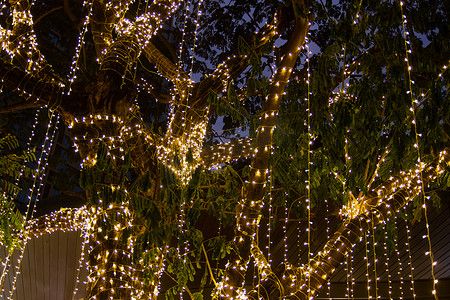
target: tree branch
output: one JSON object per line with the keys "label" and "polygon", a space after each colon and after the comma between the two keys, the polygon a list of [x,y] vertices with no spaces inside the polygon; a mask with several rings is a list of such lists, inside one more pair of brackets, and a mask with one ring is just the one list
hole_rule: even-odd
{"label": "tree branch", "polygon": [[128,34],[132,33],[136,38],[142,50],[150,41],[151,37],[157,33],[159,29],[162,25],[172,14],[178,7],[182,2],[181,0],[160,0],[158,1],[154,1],[149,7],[146,13],[144,13],[137,17],[133,24],[130,26],[120,26],[115,28],[122,34]]}
{"label": "tree branch", "polygon": [[163,54],[149,41],[144,47],[144,51],[149,62],[155,65],[161,75],[166,78],[172,81],[175,85],[178,91],[187,91],[189,83],[189,76],[185,73],[179,68]]}
{"label": "tree branch", "polygon": [[76,16],[75,15],[70,8],[69,4],[69,0],[64,0],[64,11],[71,21],[77,30],[80,30],[80,19]]}
{"label": "tree branch", "polygon": [[[210,91],[219,94],[226,90],[229,80],[234,79],[242,73],[249,65],[249,57],[246,55],[233,55],[226,60],[216,68],[216,70],[201,81],[195,84],[191,89],[191,94],[185,103],[181,103],[182,106],[189,107],[189,111],[179,110],[176,111],[170,125],[170,135],[175,136],[183,136],[185,128],[189,128],[196,125],[205,120],[212,111],[207,109],[209,106],[208,99]],[[251,51],[258,52],[274,37],[278,35],[278,20],[275,16],[271,24],[267,24],[262,30],[262,35],[251,36],[257,40],[256,47]],[[189,94],[189,89],[182,92],[187,95]],[[189,123],[183,127],[179,125]],[[166,136],[167,140],[171,136]]]}
{"label": "tree branch", "polygon": [[89,217],[89,212],[87,211],[85,206],[79,208],[62,209],[32,220],[28,221],[25,227],[26,236],[28,239],[35,238],[47,233],[51,233],[57,231],[74,231],[79,230],[84,228]]}
{"label": "tree branch", "polygon": [[48,103],[57,103],[61,98],[63,87],[51,78],[40,78],[33,74],[25,71],[2,59],[0,59],[0,83],[4,86],[20,95],[24,96],[26,99],[30,99],[36,101],[42,101]]}
{"label": "tree branch", "polygon": [[42,101],[37,100],[35,101],[28,101],[12,104],[4,107],[0,107],[0,114],[7,113],[12,113],[20,110],[32,108],[38,108],[43,106],[46,104]]}
{"label": "tree branch", "polygon": [[202,166],[207,169],[214,165],[224,164],[242,157],[250,157],[253,153],[252,154],[253,149],[251,148],[252,138],[244,138],[237,140],[235,139],[229,142],[216,145],[209,147],[204,147],[201,154]]}
{"label": "tree branch", "polygon": [[[265,190],[269,155],[272,144],[272,137],[276,119],[278,114],[279,106],[292,70],[294,66],[303,44],[311,22],[314,16],[310,14],[309,18],[297,18],[293,33],[284,48],[277,70],[272,79],[272,83],[261,113],[261,123],[258,129],[255,144],[255,151],[252,162],[248,183],[245,188],[245,195],[243,200],[237,208],[237,227],[235,240],[239,256],[231,258],[231,262],[226,270],[225,281],[223,287],[223,291],[219,289],[219,295],[223,295],[235,297],[241,292],[239,290],[245,277],[246,267],[251,255],[256,259],[263,256],[255,241]],[[260,266],[261,261],[256,262]],[[266,272],[269,270],[264,267]]]}
{"label": "tree branch", "polygon": [[[92,12],[90,18],[90,26],[92,35],[96,50],[97,58],[101,61],[106,49],[108,49],[113,40],[112,31],[114,26],[124,15],[128,7],[128,3],[124,3],[121,1],[113,1],[109,3],[106,1],[98,0],[94,0],[92,4]],[[117,10],[117,8],[121,8],[123,10]]]}
{"label": "tree branch", "polygon": [[12,55],[17,62],[21,66],[26,70],[41,78],[52,78],[55,80],[60,80],[51,67],[37,48],[36,43],[36,37],[33,31],[33,21],[30,9],[31,7],[31,2],[27,0],[21,0],[15,1],[9,0],[12,7],[13,25],[12,30],[2,30],[2,48],[7,50],[10,55]]}
{"label": "tree branch", "polygon": [[[308,299],[308,288],[311,287],[311,297],[315,295],[355,245],[362,237],[365,231],[387,219],[421,193],[420,182],[421,178],[427,186],[450,165],[450,153],[447,148],[432,162],[422,167],[420,172],[413,170],[405,172],[391,178],[370,192],[366,197],[369,201],[364,203],[365,207],[360,214],[352,218],[348,218],[344,222],[327,242],[321,251],[313,258],[309,264],[292,268],[288,267],[271,272],[271,270],[267,271],[260,290],[268,291],[265,299],[276,299],[288,296],[291,299]],[[250,299],[260,299],[257,290],[253,290],[248,295]]]}

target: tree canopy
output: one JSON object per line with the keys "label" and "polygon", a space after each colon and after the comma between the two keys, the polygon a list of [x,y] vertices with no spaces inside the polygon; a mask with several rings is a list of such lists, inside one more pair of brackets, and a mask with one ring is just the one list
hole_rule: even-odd
{"label": "tree canopy", "polygon": [[[68,130],[82,165],[77,177],[85,204],[81,207],[60,209],[44,216],[34,215],[39,196],[19,200],[17,188],[41,180],[51,143],[43,142],[39,160],[26,152],[13,161],[37,170],[19,180],[1,168],[6,218],[14,218],[14,228],[1,221],[5,246],[22,250],[29,239],[57,230],[80,230],[86,242],[89,276],[86,281],[86,299],[150,299],[159,295],[161,274],[171,277],[174,284],[161,292],[169,299],[183,293],[194,299],[202,299],[206,286],[213,284],[213,297],[243,299],[313,298],[366,232],[400,214],[411,221],[427,221],[427,204],[439,205],[439,198],[450,187],[449,160],[450,103],[448,98],[449,4],[444,1],[342,1],[140,0],[43,1],[11,0],[1,2],[0,33],[2,47],[0,65],[3,138],[0,142],[13,138],[5,134],[31,131],[49,142],[57,130]],[[275,265],[271,258],[270,229],[290,220],[303,220],[307,244],[295,247],[308,254],[305,260],[292,263],[286,258]],[[317,253],[311,252],[311,225],[321,218],[335,215],[342,223]],[[28,207],[23,222],[10,204],[21,200]],[[249,267],[259,273],[257,284],[248,279]],[[33,149],[33,138],[19,142],[24,149]],[[2,151],[2,166],[10,154]],[[433,259],[430,243],[430,264]]]}

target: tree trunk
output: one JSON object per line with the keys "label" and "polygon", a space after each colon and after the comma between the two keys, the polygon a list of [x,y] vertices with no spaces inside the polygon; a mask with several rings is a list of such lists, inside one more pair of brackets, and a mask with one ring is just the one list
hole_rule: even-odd
{"label": "tree trunk", "polygon": [[[152,282],[147,284],[144,279],[145,270],[158,273],[159,264],[151,265],[145,267],[136,260],[133,254],[133,242],[137,229],[133,227],[131,214],[125,207],[118,206],[110,209],[104,210],[97,214],[98,218],[92,222],[92,226],[89,241],[88,252],[89,272],[86,297],[88,299],[152,299],[155,297],[154,293],[157,283]],[[155,277],[155,282],[159,277]],[[111,219],[115,219],[113,223]]]}

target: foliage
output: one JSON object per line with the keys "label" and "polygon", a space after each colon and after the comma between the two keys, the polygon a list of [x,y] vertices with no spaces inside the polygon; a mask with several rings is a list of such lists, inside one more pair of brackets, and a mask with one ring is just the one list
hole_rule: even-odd
{"label": "foliage", "polygon": [[0,217],[0,237],[1,245],[6,247],[8,253],[12,253],[14,249],[20,248],[24,238],[22,234],[24,219],[20,212],[15,208],[14,200],[18,195],[21,190],[17,183],[22,176],[29,177],[36,172],[25,165],[28,162],[36,161],[34,150],[28,151],[24,151],[18,154],[19,144],[17,138],[8,134],[0,139],[0,172],[1,176]]}
{"label": "foliage", "polygon": [[[438,1],[421,0],[401,7],[397,1],[268,1],[204,1],[192,1],[173,15],[150,41],[178,71],[201,82],[186,90],[199,92],[185,103],[177,85],[181,79],[165,78],[160,67],[142,52],[139,58],[120,65],[132,49],[120,52],[121,40],[116,49],[105,49],[118,56],[110,59],[125,70],[107,69],[96,51],[95,31],[80,29],[81,23],[63,17],[69,12],[56,7],[51,0],[31,11],[42,16],[36,27],[38,47],[61,78],[66,78],[70,64],[77,64],[76,81],[61,79],[87,107],[66,104],[74,98],[51,99],[69,124],[75,123],[71,133],[81,144],[83,159],[87,159],[80,174],[80,186],[88,193],[87,206],[106,210],[125,203],[131,212],[134,228],[121,230],[122,243],[133,240],[133,263],[153,266],[158,264],[156,257],[165,256],[165,271],[174,283],[165,293],[166,299],[172,299],[195,282],[199,291],[192,292],[192,298],[200,299],[207,280],[223,273],[228,257],[243,255],[235,242],[236,223],[254,171],[255,153],[250,151],[235,161],[221,162],[214,169],[195,164],[193,146],[183,154],[183,147],[193,133],[183,126],[197,125],[199,119],[210,119],[203,148],[215,146],[225,141],[236,144],[243,135],[253,138],[252,150],[257,145],[266,103],[275,87],[273,76],[282,70],[283,53],[295,29],[294,21],[314,13],[315,19],[308,33],[308,45],[302,49],[293,69],[286,90],[281,91],[282,102],[277,112],[276,129],[270,139],[266,185],[261,190],[265,206],[256,214],[272,229],[281,223],[272,217],[282,210],[294,218],[323,217],[325,204],[336,214],[343,205],[363,197],[401,171],[414,168],[418,160],[429,163],[449,144],[450,112],[448,71],[443,68],[449,55],[448,4]],[[13,137],[7,135],[0,143],[5,151],[0,162],[0,172],[6,175],[1,187],[11,195],[17,195],[18,189],[14,184],[25,161],[34,160],[33,153],[7,154],[19,145]],[[415,198],[407,216],[417,222],[422,216],[423,195],[438,207],[440,192],[449,188],[449,173],[447,169],[422,195]],[[124,125],[116,132],[114,127],[79,121],[92,115],[120,115],[129,117],[129,110],[139,110],[139,122]],[[215,76],[213,69],[231,55],[245,58],[235,74],[226,74],[219,90],[213,85],[195,89]],[[254,32],[264,27],[276,10],[279,19],[279,33],[264,43]],[[375,234],[378,241],[385,241],[390,250],[397,233],[392,220]],[[124,13],[123,25],[146,11],[148,1],[134,1]],[[110,232],[122,218],[114,215],[102,219],[101,230]],[[70,1],[72,13],[80,20],[90,14],[89,9]],[[184,167],[196,167],[187,185],[174,173]],[[13,213],[11,201],[1,203],[18,227],[19,215]],[[143,269],[145,283],[153,282],[157,275],[152,268]],[[11,28],[12,22],[7,17],[0,17],[1,26]],[[111,34],[112,41],[124,36],[116,27]],[[160,159],[163,151],[173,152],[173,159]],[[49,32],[66,37],[54,43]],[[140,137],[122,137],[137,128]],[[178,119],[173,116],[184,109],[188,110]],[[83,41],[76,52],[78,33]],[[70,58],[75,52],[81,53],[73,63]],[[214,261],[216,272],[212,275],[210,260]],[[170,120],[183,121],[170,128]],[[211,113],[202,115],[206,106]],[[409,22],[403,25],[403,13]],[[12,59],[15,67],[21,61]],[[182,133],[171,135],[177,128]],[[205,226],[202,220],[212,220]],[[7,241],[12,246],[18,243]]]}

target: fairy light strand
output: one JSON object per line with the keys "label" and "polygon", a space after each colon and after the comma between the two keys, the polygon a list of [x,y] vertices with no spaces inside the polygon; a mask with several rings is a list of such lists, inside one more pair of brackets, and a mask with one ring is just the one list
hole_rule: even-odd
{"label": "fairy light strand", "polygon": [[375,231],[376,227],[374,226],[373,217],[372,215],[372,223],[371,221],[372,229],[371,231],[372,235],[372,241],[373,261],[373,265],[374,277],[374,281],[375,287],[374,285],[375,295],[375,299],[379,299],[378,288],[378,281],[379,279],[377,273],[377,264],[378,260],[376,256],[376,246],[377,244],[375,240]]}
{"label": "fairy light strand", "polygon": [[79,279],[81,269],[83,264],[84,264],[84,260],[86,245],[88,244],[89,240],[89,234],[84,232],[85,231],[81,231],[80,236],[82,239],[81,251],[76,270],[75,283],[72,294],[72,300],[76,300],[75,298],[79,290],[78,288],[79,286],[80,277]]}
{"label": "fairy light strand", "polygon": [[[403,268],[402,261],[400,255],[400,251],[398,243],[398,237],[394,239],[394,252],[395,250],[398,266],[397,276],[399,277],[399,285],[400,297],[402,300],[404,296],[403,287],[404,282],[403,281]],[[395,228],[398,228],[397,216],[394,216],[394,222]]]}
{"label": "fairy light strand", "polygon": [[[403,1],[401,0],[400,4],[402,19],[402,31],[404,39],[405,51],[405,59],[407,67],[408,83],[408,92],[411,103],[411,111],[413,118],[413,123],[415,139],[415,147],[417,151],[417,160],[420,165],[421,163],[421,153],[419,141],[421,135],[418,131],[417,126],[416,113],[415,106],[419,104],[418,99],[414,100],[413,89],[413,82],[411,74],[412,68],[409,59],[409,54],[412,54],[411,40],[407,39],[410,34],[406,27],[407,21],[406,17],[403,10]],[[428,245],[428,251],[424,254],[429,256],[430,260],[431,267],[432,285],[433,285],[432,294],[435,300],[439,300],[438,299],[436,288],[437,280],[435,276],[434,269],[436,264],[432,250],[431,240],[430,233],[427,210],[426,200],[425,189],[422,176],[422,172],[423,171],[419,170],[419,176],[422,202],[422,206],[424,213],[425,222],[426,230],[426,234]]]}
{"label": "fairy light strand", "polygon": [[[36,127],[38,126],[38,118],[41,110],[39,109],[38,108],[35,114],[34,121],[32,126],[30,135],[27,142],[26,150],[28,153],[31,149],[31,142],[35,134]],[[0,280],[3,283],[5,277],[9,272],[12,253],[8,253],[6,260],[4,263],[4,267]],[[25,163],[21,168],[19,172],[19,175],[16,180],[15,184],[18,186],[20,182],[21,179],[23,179],[23,173],[25,169]],[[9,201],[12,201],[14,195],[9,196]],[[29,210],[29,206],[31,202],[27,202],[27,211]],[[4,286],[2,283],[1,292],[5,291],[4,290]],[[26,247],[26,242],[25,240],[23,247]],[[26,221],[24,219],[23,224],[24,225]]]}
{"label": "fairy light strand", "polygon": [[[309,38],[306,34],[305,41],[305,48],[307,52],[306,60],[307,68],[307,81],[306,79],[307,87],[307,95],[306,99],[307,103],[307,133],[308,137],[307,142],[308,143],[307,150],[307,187],[306,185],[307,193],[306,203],[307,209],[307,225],[308,257],[307,261],[309,266],[311,259],[312,254],[311,251],[311,173],[311,146],[312,142],[311,129],[311,116],[312,116],[310,104],[310,97],[311,93],[310,84],[310,57]],[[310,276],[307,277],[308,291],[308,299],[311,300],[312,299],[311,286],[311,281]]]}
{"label": "fairy light strand", "polygon": [[[309,183],[310,185],[310,171],[309,173],[311,159],[310,155],[311,155],[310,151],[311,133],[309,130],[310,122],[309,118],[310,118],[309,95],[310,94],[309,87],[309,65],[308,68],[308,143],[308,196],[308,200],[307,198],[308,204],[308,264],[311,260],[312,253],[310,253],[310,229],[311,225],[310,214],[310,188]],[[311,290],[309,276],[308,277],[308,296],[310,296],[310,292]],[[308,49],[308,66],[309,64],[309,47]],[[163,152],[168,151],[167,149],[164,149],[160,151]],[[259,129],[263,132],[264,128],[265,127],[263,127]],[[91,159],[91,163],[93,161],[94,163],[96,162]],[[189,107],[187,107],[185,111],[186,112]],[[350,202],[350,206],[354,205]],[[269,180],[269,185],[271,185],[270,181]],[[201,148],[201,144],[200,146],[197,148]],[[187,179],[190,176],[186,176]],[[195,47],[195,43],[194,41],[194,45]],[[420,160],[420,156],[419,154],[419,158]],[[87,162],[89,163],[89,159]],[[374,250],[374,254],[375,256],[375,252]],[[375,242],[374,245],[372,246],[375,246]],[[261,172],[263,171],[262,169]],[[423,192],[423,187],[422,190]],[[428,225],[427,228],[428,230]],[[431,250],[430,253],[431,255]]]}
{"label": "fairy light strand", "polygon": [[[37,163],[36,172],[33,173],[33,182],[30,188],[28,198],[27,211],[26,215],[30,215],[31,220],[32,219],[36,208],[36,204],[39,200],[40,192],[45,174],[47,163],[48,156],[53,142],[57,127],[59,117],[57,114],[56,120],[56,124],[53,126],[54,111],[50,111],[50,118],[44,140],[42,146],[41,153]],[[20,272],[21,265],[25,251],[25,244],[19,251],[19,257],[15,265],[15,269],[8,299],[13,299],[13,296],[16,289],[16,284],[18,276]],[[33,202],[33,195],[35,193],[35,199]],[[52,133],[50,133],[52,127],[54,127]],[[22,233],[26,235],[26,231]],[[42,168],[41,165],[45,165]]]}
{"label": "fairy light strand", "polygon": [[415,286],[414,277],[414,270],[412,257],[410,243],[410,229],[408,224],[406,220],[404,220],[405,227],[406,231],[406,243],[405,241],[406,247],[406,251],[408,255],[408,262],[410,273],[409,272],[410,282],[410,289],[413,295],[413,300],[417,299],[416,298]]}
{"label": "fairy light strand", "polygon": [[392,300],[392,286],[391,273],[389,269],[391,264],[390,263],[390,257],[388,252],[387,243],[389,239],[388,231],[387,230],[386,222],[385,219],[382,223],[382,229],[384,233],[383,245],[383,249],[385,258],[385,264],[387,276],[388,286],[388,291],[389,299]]}
{"label": "fairy light strand", "polygon": [[369,274],[370,274],[369,269],[370,264],[369,259],[368,241],[367,236],[369,234],[368,230],[364,235],[365,254],[364,260],[366,261],[366,274],[367,292],[367,299],[372,299],[371,293],[370,288],[371,290],[370,282],[371,280]]}

